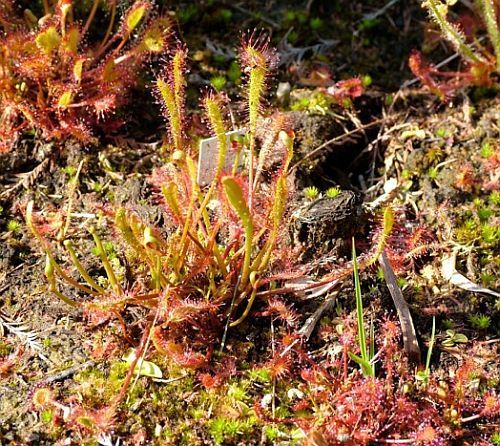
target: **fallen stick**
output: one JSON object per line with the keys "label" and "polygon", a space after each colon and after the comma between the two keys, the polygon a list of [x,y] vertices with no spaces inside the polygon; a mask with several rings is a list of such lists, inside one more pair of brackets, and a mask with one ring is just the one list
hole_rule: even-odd
{"label": "fallen stick", "polygon": [[397,283],[397,279],[386,253],[384,250],[379,257],[378,261],[384,273],[384,277],[388,288],[396,308],[398,316],[400,321],[404,346],[406,352],[410,360],[415,363],[420,363],[421,354],[416,335],[416,333],[409,308]]}

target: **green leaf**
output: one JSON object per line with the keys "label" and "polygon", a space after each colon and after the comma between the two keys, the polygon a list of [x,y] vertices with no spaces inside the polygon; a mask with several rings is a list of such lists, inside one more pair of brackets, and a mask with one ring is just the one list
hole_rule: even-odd
{"label": "green leaf", "polygon": [[161,17],[155,21],[146,31],[139,46],[139,51],[142,51],[154,53],[160,53],[165,49],[166,45],[166,38],[168,31],[171,27],[170,21],[168,17]]}
{"label": "green leaf", "polygon": [[351,352],[348,352],[349,357],[358,364],[361,368],[363,375],[367,377],[374,377],[375,375],[372,364],[368,361],[355,354]]}
{"label": "green leaf", "polygon": [[225,177],[222,181],[225,193],[230,203],[234,209],[236,213],[241,220],[245,228],[252,228],[253,232],[253,224],[250,212],[243,194],[243,190],[235,179],[231,177]]}
{"label": "green leaf", "polygon": [[356,309],[357,317],[358,339],[361,355],[364,361],[367,361],[368,355],[366,348],[366,333],[364,325],[363,314],[363,309],[362,296],[359,275],[358,264],[355,246],[355,240],[353,236],[352,241],[352,253],[353,271],[355,290]]}
{"label": "green leaf", "polygon": [[226,177],[222,179],[224,191],[231,205],[242,222],[245,234],[245,255],[242,273],[241,274],[241,283],[242,289],[247,283],[250,271],[250,260],[252,248],[253,233],[254,229],[252,217],[241,187],[235,179],[231,177]]}
{"label": "green leaf", "polygon": [[132,8],[126,19],[126,25],[127,33],[130,34],[137,26],[141,21],[147,9],[146,4],[140,4],[137,6]]}
{"label": "green leaf", "polygon": [[58,102],[58,107],[64,108],[68,107],[71,103],[72,101],[73,95],[71,91],[65,91],[61,96]]}
{"label": "green leaf", "polygon": [[421,381],[427,383],[429,379],[430,374],[429,370],[425,369],[427,370],[421,370],[417,371],[415,375],[415,379],[418,381]]}
{"label": "green leaf", "polygon": [[78,50],[78,46],[80,41],[80,33],[78,28],[76,27],[72,27],[66,34],[64,41],[64,48],[69,52],[74,55],[76,55]]}
{"label": "green leaf", "polygon": [[85,61],[83,58],[81,58],[75,61],[73,68],[73,76],[78,83],[82,80],[83,65]]}
{"label": "green leaf", "polygon": [[435,317],[433,317],[432,327],[431,336],[428,349],[426,361],[426,365],[425,372],[429,375],[430,368],[430,364],[432,353],[433,348],[435,340]]}
{"label": "green leaf", "polygon": [[54,26],[48,28],[42,32],[35,38],[35,42],[37,46],[49,56],[59,45],[61,38],[59,34]]}
{"label": "green leaf", "polygon": [[[155,378],[162,378],[163,376],[161,369],[155,364],[149,361],[143,360],[141,363],[140,359],[136,364],[134,369],[134,373],[141,376],[145,376]],[[135,351],[131,349],[128,354],[122,358],[128,365],[131,365],[135,359]]]}
{"label": "green leaf", "polygon": [[468,342],[468,338],[464,334],[458,333],[456,333],[453,338],[453,341],[459,343],[466,343]]}

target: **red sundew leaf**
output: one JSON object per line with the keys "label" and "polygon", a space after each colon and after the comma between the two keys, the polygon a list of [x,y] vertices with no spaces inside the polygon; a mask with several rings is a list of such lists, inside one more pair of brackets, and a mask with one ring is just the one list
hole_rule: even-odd
{"label": "red sundew leaf", "polygon": [[434,81],[432,76],[437,70],[431,65],[424,64],[421,54],[417,51],[413,51],[410,56],[408,62],[410,69],[415,76],[419,78],[421,82],[429,88],[432,92],[436,94],[443,99],[447,96],[447,92],[444,90],[443,86]]}
{"label": "red sundew leaf", "polygon": [[216,375],[212,376],[212,375],[208,373],[204,373],[199,375],[199,378],[201,383],[207,390],[212,389],[218,388],[223,384],[224,380],[220,375]]}
{"label": "red sundew leaf", "polygon": [[309,383],[314,384],[323,384],[324,382],[324,376],[320,373],[313,369],[309,368],[305,369],[300,370],[300,375],[303,380]]}
{"label": "red sundew leaf", "polygon": [[100,409],[94,410],[89,410],[79,406],[71,407],[70,417],[70,421],[79,427],[91,432],[96,432],[109,431],[115,426],[116,420],[116,414],[114,406],[106,406]]}
{"label": "red sundew leaf", "polygon": [[417,433],[415,437],[415,441],[418,443],[427,444],[433,444],[434,441],[438,439],[438,435],[436,430],[431,426],[426,425],[428,426],[423,426]]}
{"label": "red sundew leaf", "polygon": [[245,71],[254,68],[263,68],[268,72],[276,67],[279,61],[279,57],[275,49],[270,46],[270,39],[268,35],[263,32],[257,32],[255,29],[251,34],[246,33],[242,34],[240,41],[240,48],[239,56]]}
{"label": "red sundew leaf", "polygon": [[264,366],[264,367],[268,372],[270,376],[274,379],[282,379],[290,373],[290,369],[292,364],[291,359],[288,355],[281,355],[280,353],[276,353]]}
{"label": "red sundew leaf", "polygon": [[295,412],[303,411],[305,410],[309,410],[311,407],[311,402],[305,398],[298,401],[298,402],[294,404],[292,410]]}
{"label": "red sundew leaf", "polygon": [[19,364],[20,357],[24,354],[24,346],[20,344],[13,353],[4,358],[0,359],[0,377],[7,375],[16,364]]}
{"label": "red sundew leaf", "polygon": [[500,398],[493,392],[484,395],[483,402],[484,406],[480,414],[489,417],[496,416],[500,415]]}
{"label": "red sundew leaf", "polygon": [[283,300],[278,298],[274,298],[269,300],[268,305],[268,309],[263,312],[262,315],[267,316],[276,315],[278,319],[282,320],[288,324],[286,325],[292,326],[296,324],[298,320],[298,315],[290,306],[285,304]]}
{"label": "red sundew leaf", "polygon": [[116,108],[117,104],[117,100],[116,95],[110,94],[109,95],[103,96],[95,99],[92,103],[95,113],[99,119],[103,120],[107,114],[114,112]]}
{"label": "red sundew leaf", "polygon": [[353,98],[359,97],[363,94],[364,90],[361,79],[356,77],[354,78],[337,82],[336,86],[339,91],[343,92],[343,95]]}

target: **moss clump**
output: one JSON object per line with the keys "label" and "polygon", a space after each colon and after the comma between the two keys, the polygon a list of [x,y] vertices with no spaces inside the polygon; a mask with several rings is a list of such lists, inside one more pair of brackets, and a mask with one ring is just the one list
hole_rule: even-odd
{"label": "moss clump", "polygon": [[208,425],[209,433],[216,444],[221,444],[224,442],[234,442],[238,439],[248,438],[248,436],[252,434],[256,420],[254,417],[248,418],[243,420],[237,419],[230,419],[222,417],[217,417],[210,421]]}
{"label": "moss clump", "polygon": [[103,371],[95,367],[87,369],[75,375],[74,380],[77,384],[77,390],[82,396],[87,405],[91,407],[97,407],[104,404],[108,404],[116,395],[120,390],[127,372],[129,366],[124,362],[118,361],[111,364],[108,372]]}
{"label": "moss clump", "polygon": [[14,349],[13,348],[10,344],[1,340],[0,341],[0,358],[8,356],[9,354],[13,352]]}

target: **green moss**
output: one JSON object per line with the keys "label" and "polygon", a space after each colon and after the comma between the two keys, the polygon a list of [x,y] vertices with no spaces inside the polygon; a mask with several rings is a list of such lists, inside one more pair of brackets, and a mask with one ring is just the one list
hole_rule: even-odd
{"label": "green moss", "polygon": [[248,390],[250,386],[249,382],[245,380],[234,382],[230,384],[227,393],[228,397],[236,401],[245,402],[249,400]]}
{"label": "green moss", "polygon": [[221,54],[213,54],[212,57],[213,62],[216,64],[223,65],[226,60],[226,56]]}
{"label": "green moss", "polygon": [[317,17],[314,17],[310,19],[309,23],[311,30],[315,31],[319,31],[323,26],[323,21],[321,18]]}
{"label": "green moss", "polygon": [[91,407],[96,407],[102,404],[108,403],[113,397],[117,395],[121,388],[128,369],[127,363],[120,361],[111,364],[108,372],[95,368],[89,368],[75,375],[74,380],[78,385],[77,390]]}
{"label": "green moss", "polygon": [[277,418],[281,418],[285,419],[290,417],[292,416],[292,412],[284,405],[281,405],[276,408],[275,415]]}
{"label": "green moss", "polygon": [[0,339],[0,358],[3,357],[5,357],[12,353],[14,349],[12,345],[8,343],[4,342]]}
{"label": "green moss", "polygon": [[468,318],[473,328],[480,330],[484,330],[488,329],[491,323],[491,319],[489,316],[482,314],[471,314]]}
{"label": "green moss", "polygon": [[353,104],[351,98],[344,98],[342,102],[342,107],[345,109],[352,107]]}
{"label": "green moss", "polygon": [[492,445],[496,446],[500,446],[500,432],[497,432],[493,434],[492,433],[491,440]]}
{"label": "green moss", "polygon": [[246,372],[249,379],[253,382],[256,382],[264,384],[270,384],[272,381],[271,377],[268,370],[265,368],[254,368]]}
{"label": "green moss", "polygon": [[441,327],[443,330],[452,329],[455,325],[453,321],[446,319],[445,319],[441,321]]}
{"label": "green moss", "polygon": [[400,288],[403,288],[408,285],[408,281],[405,278],[401,277],[397,279],[397,283]]}
{"label": "green moss", "polygon": [[439,169],[435,167],[431,167],[427,172],[427,176],[432,180],[436,180],[438,176],[439,172]]}
{"label": "green moss", "polygon": [[384,280],[385,276],[383,269],[381,267],[377,267],[377,270],[376,275],[377,279],[381,281]]}
{"label": "green moss", "polygon": [[[116,247],[114,243],[110,241],[103,241],[103,246],[110,261],[118,258],[116,250]],[[99,251],[97,247],[93,247],[91,251],[93,255],[97,256],[99,255]]]}
{"label": "green moss", "polygon": [[481,280],[482,284],[486,287],[490,286],[495,280],[495,276],[492,274],[487,272],[483,272],[481,275]]}
{"label": "green moss", "polygon": [[373,18],[375,19],[366,19],[362,20],[362,21],[358,28],[361,31],[366,31],[376,27],[380,22],[381,21],[377,18]]}
{"label": "green moss", "polygon": [[233,15],[232,11],[231,10],[226,8],[223,8],[218,11],[218,15],[222,21],[227,22],[228,22],[232,19]]}
{"label": "green moss", "polygon": [[287,40],[292,44],[294,44],[299,38],[299,33],[293,30],[288,33],[288,35]]}
{"label": "green moss", "polygon": [[311,114],[323,115],[327,114],[330,109],[332,102],[330,98],[326,95],[320,92],[315,92],[306,97],[302,97],[291,104],[290,109],[294,111],[305,111]]}
{"label": "green moss", "polygon": [[206,408],[204,407],[191,407],[188,412],[190,416],[191,416],[193,420],[202,420],[206,418],[208,412]]}
{"label": "green moss", "polygon": [[306,187],[303,191],[305,197],[311,200],[312,200],[316,199],[319,195],[319,191],[317,187],[313,186],[308,186],[310,187]]}
{"label": "green moss", "polygon": [[7,231],[15,233],[17,233],[20,231],[21,227],[21,223],[16,220],[9,220],[7,224]]}
{"label": "green moss", "polygon": [[237,62],[233,61],[230,65],[226,73],[229,80],[235,83],[239,82],[241,78],[241,70]]}
{"label": "green moss", "polygon": [[493,213],[492,210],[486,207],[482,207],[477,210],[477,214],[478,216],[481,221],[486,221],[491,217]]}
{"label": "green moss", "polygon": [[96,181],[93,181],[91,185],[92,190],[97,193],[101,193],[104,189],[104,183]]}
{"label": "green moss", "polygon": [[366,74],[361,77],[361,81],[364,88],[369,87],[371,84],[372,86],[373,81],[372,77],[370,75]]}
{"label": "green moss", "polygon": [[334,198],[340,195],[342,191],[341,190],[339,187],[331,187],[327,189],[325,193],[325,196],[329,198]]}
{"label": "green moss", "polygon": [[175,437],[173,430],[169,427],[166,426],[162,428],[161,433],[161,439],[169,441],[172,441]]}
{"label": "green moss", "polygon": [[496,206],[500,205],[500,192],[498,191],[494,191],[489,195],[488,199],[491,204]]}
{"label": "green moss", "polygon": [[63,172],[70,177],[72,177],[76,174],[77,170],[78,169],[74,166],[68,165],[62,169]]}
{"label": "green moss", "polygon": [[180,438],[180,444],[185,445],[193,445],[200,444],[200,441],[198,441],[196,432],[193,431],[193,427],[190,423],[186,422],[181,422],[180,424],[179,422]]}
{"label": "green moss", "polygon": [[435,132],[436,137],[441,138],[445,138],[447,136],[447,132],[445,128],[439,127]]}
{"label": "green moss", "polygon": [[482,240],[485,244],[490,245],[495,245],[499,242],[500,238],[500,229],[499,227],[488,224],[483,224],[481,227],[481,234]]}
{"label": "green moss", "polygon": [[229,419],[222,417],[217,417],[208,423],[208,430],[213,439],[216,444],[221,444],[224,442],[234,443],[239,438],[248,438],[253,432],[256,421],[255,417],[251,417],[243,420],[239,419]]}
{"label": "green moss", "polygon": [[51,422],[53,418],[53,414],[52,409],[46,409],[41,412],[40,417],[41,421],[45,423],[49,423]]}
{"label": "green moss", "polygon": [[274,426],[266,426],[264,429],[264,434],[267,440],[268,440],[272,442],[276,441],[279,437],[280,432],[278,428]]}
{"label": "green moss", "polygon": [[494,377],[489,377],[486,382],[485,385],[487,389],[497,389],[500,385],[500,377],[496,376],[492,376]]}
{"label": "green moss", "polygon": [[198,14],[199,10],[197,5],[195,4],[189,4],[179,9],[175,12],[181,24],[185,24],[192,20]]}
{"label": "green moss", "polygon": [[295,20],[296,16],[296,12],[293,10],[285,10],[283,14],[283,16],[282,20],[284,25],[289,25]]}
{"label": "green moss", "polygon": [[227,82],[225,77],[221,75],[216,75],[218,76],[213,76],[210,80],[210,81],[212,85],[217,91],[221,91],[223,89]]}
{"label": "green moss", "polygon": [[474,243],[481,238],[479,227],[478,223],[472,218],[467,218],[460,226],[456,228],[454,232],[457,242],[463,245],[469,245]]}
{"label": "green moss", "polygon": [[482,156],[480,157],[487,158],[491,157],[494,153],[494,151],[490,143],[488,141],[481,146],[480,155]]}

